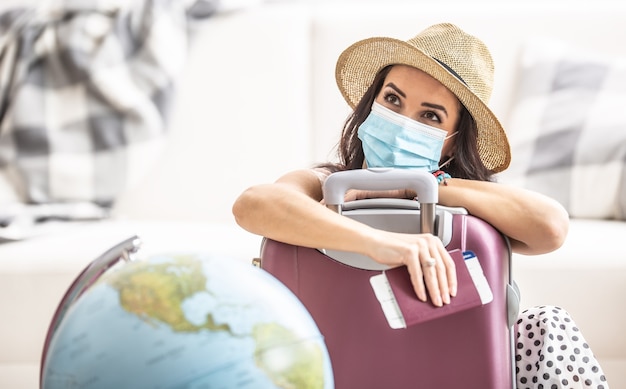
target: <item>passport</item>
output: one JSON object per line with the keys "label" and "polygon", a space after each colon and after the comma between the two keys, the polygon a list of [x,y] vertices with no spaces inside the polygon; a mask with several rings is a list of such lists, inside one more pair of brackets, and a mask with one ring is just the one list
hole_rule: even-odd
{"label": "passport", "polygon": [[489,303],[493,300],[493,294],[476,255],[470,251],[453,250],[449,253],[455,263],[458,283],[457,295],[451,298],[451,303],[437,308],[429,299],[425,302],[418,299],[414,291],[407,268],[403,266],[392,268],[370,278],[370,282],[387,320],[391,328],[396,329],[403,328],[457,313]]}

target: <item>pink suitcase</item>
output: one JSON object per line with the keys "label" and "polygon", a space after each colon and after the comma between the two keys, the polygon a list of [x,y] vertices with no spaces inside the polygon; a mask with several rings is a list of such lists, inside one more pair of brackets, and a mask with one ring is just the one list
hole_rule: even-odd
{"label": "pink suitcase", "polygon": [[[493,300],[489,303],[400,329],[391,329],[370,284],[370,278],[385,269],[371,259],[351,253],[337,252],[294,246],[264,238],[257,264],[287,285],[301,300],[316,321],[325,339],[331,358],[337,389],[366,388],[453,388],[502,389],[515,388],[513,330],[519,307],[519,292],[511,277],[510,250],[507,239],[490,225],[460,209],[453,209],[437,206],[437,182],[430,173],[388,169],[365,169],[332,174],[323,189],[326,203],[344,215],[378,227],[397,232],[433,232],[442,239],[448,250],[472,250],[478,258],[493,294]],[[342,204],[346,189],[382,190],[405,188],[416,190],[420,201],[393,199],[361,200]]]}

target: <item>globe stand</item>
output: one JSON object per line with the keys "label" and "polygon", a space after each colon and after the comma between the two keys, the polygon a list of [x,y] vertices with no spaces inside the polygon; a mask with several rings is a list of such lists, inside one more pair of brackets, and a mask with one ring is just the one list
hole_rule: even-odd
{"label": "globe stand", "polygon": [[76,278],[68,289],[58,306],[53,316],[46,336],[41,358],[40,373],[40,389],[43,385],[43,374],[46,365],[48,349],[52,338],[59,325],[62,321],[67,311],[78,299],[82,294],[92,286],[94,282],[108,270],[122,261],[129,262],[135,259],[135,255],[140,248],[141,244],[141,240],[136,236],[132,236],[108,250],[90,263]]}

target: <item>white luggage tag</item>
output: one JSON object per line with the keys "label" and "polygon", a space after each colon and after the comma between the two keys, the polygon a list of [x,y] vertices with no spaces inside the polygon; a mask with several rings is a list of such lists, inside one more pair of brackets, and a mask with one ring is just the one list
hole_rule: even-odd
{"label": "white luggage tag", "polygon": [[407,327],[402,313],[386,276],[384,272],[382,273],[371,277],[370,280],[372,287],[390,327],[393,329],[399,329]]}
{"label": "white luggage tag", "polygon": [[483,305],[488,303],[493,300],[493,295],[492,291],[484,274],[482,267],[479,262],[477,257],[474,252],[470,251],[464,251],[463,254],[463,258],[478,292]]}

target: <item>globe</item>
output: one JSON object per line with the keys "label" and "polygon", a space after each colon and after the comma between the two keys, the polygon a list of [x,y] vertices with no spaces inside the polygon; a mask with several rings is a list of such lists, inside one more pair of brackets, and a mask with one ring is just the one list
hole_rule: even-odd
{"label": "globe", "polygon": [[234,259],[198,254],[175,255],[157,255],[129,262],[105,273],[70,306],[52,336],[47,351],[41,380],[43,389],[68,388],[106,389],[119,388],[334,388],[330,359],[323,338],[310,314],[290,290],[264,270]]}

